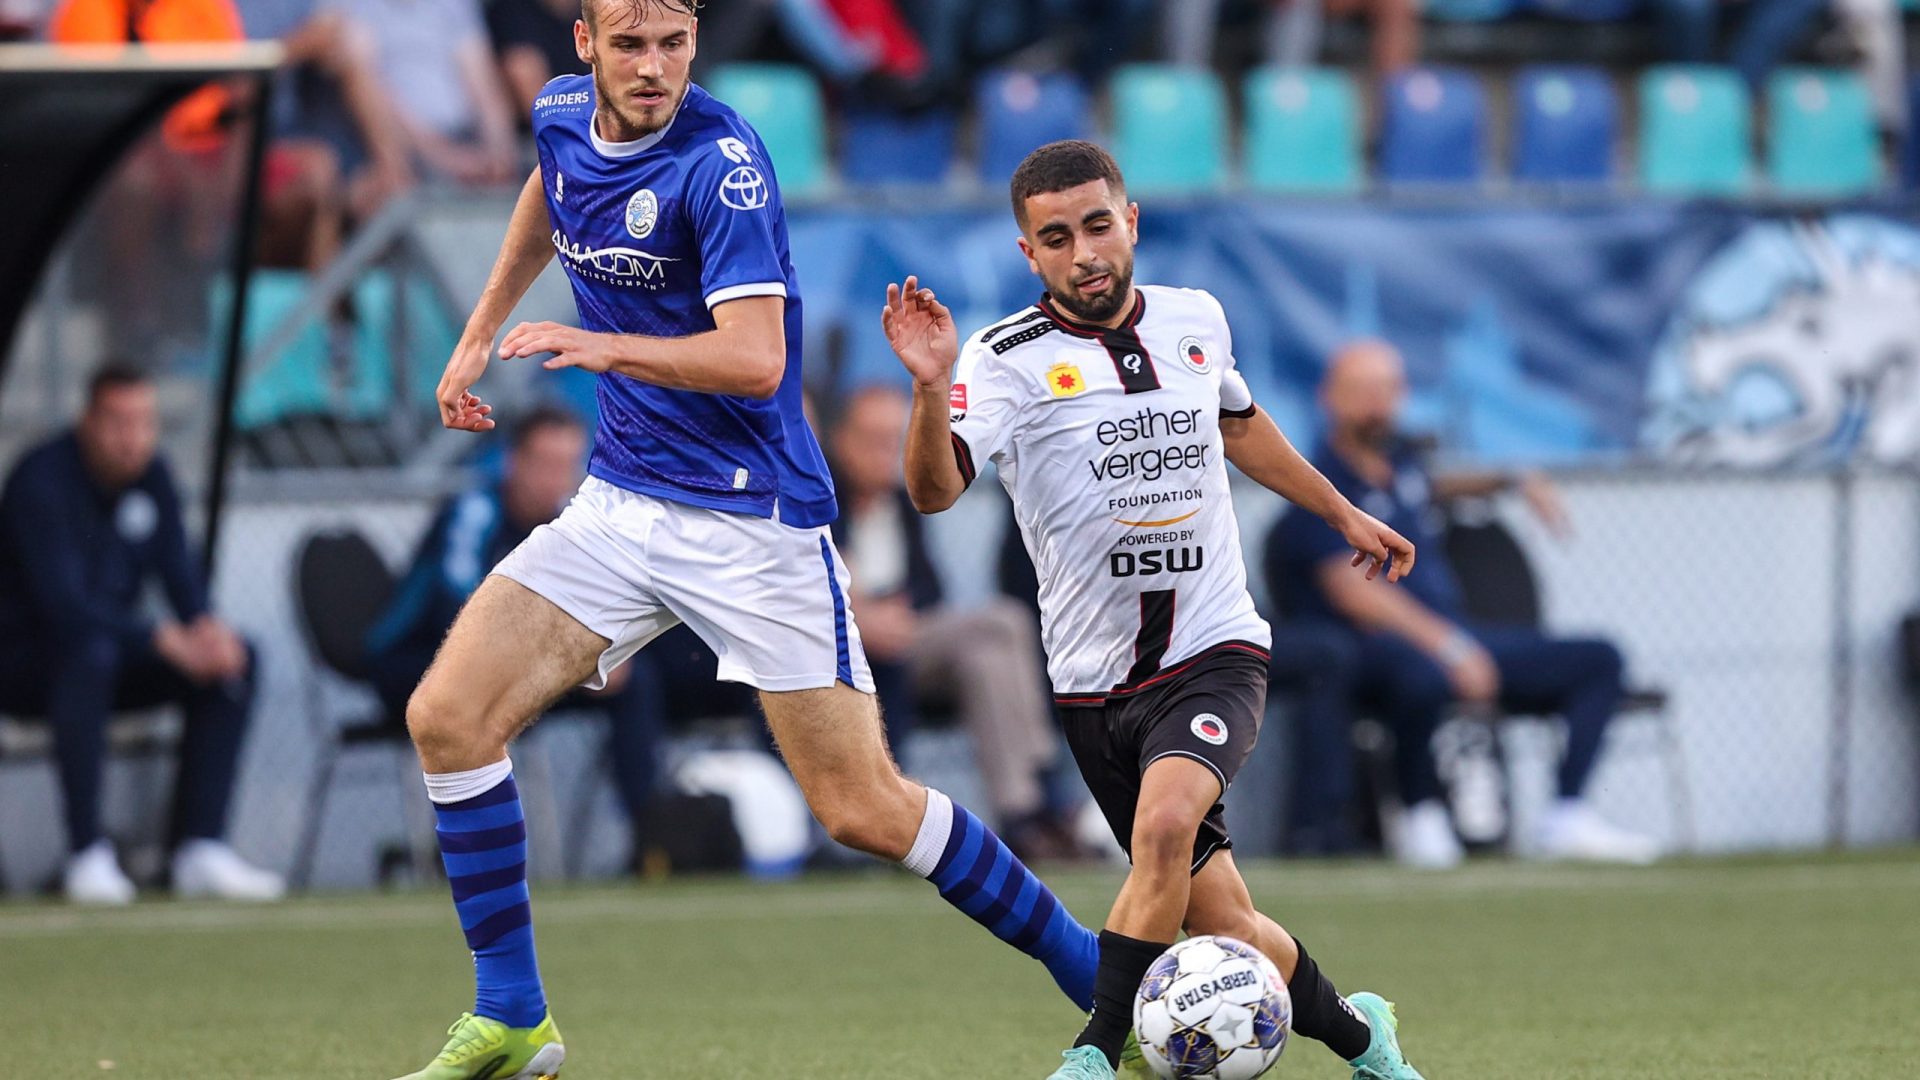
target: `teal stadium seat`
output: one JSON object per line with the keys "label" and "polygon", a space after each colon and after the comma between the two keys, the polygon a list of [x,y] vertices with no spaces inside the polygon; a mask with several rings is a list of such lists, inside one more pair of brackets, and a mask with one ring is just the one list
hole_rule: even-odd
{"label": "teal stadium seat", "polygon": [[1227,177],[1227,113],[1224,88],[1210,71],[1169,65],[1143,64],[1123,67],[1113,77],[1114,150],[1131,190],[1154,194],[1181,194],[1214,191],[1225,185]]}
{"label": "teal stadium seat", "polygon": [[[257,369],[243,369],[235,409],[235,421],[240,430],[255,430],[295,416],[324,414],[332,407],[328,339],[321,320],[309,320],[285,350]],[[311,283],[304,271],[257,269],[251,277],[245,323],[242,331],[243,355],[261,342],[305,300]],[[209,294],[210,325],[224,330],[232,304],[232,283],[227,277],[215,278]]]}
{"label": "teal stadium seat", "polygon": [[[402,283],[387,269],[371,269],[355,284],[352,293],[356,319],[353,354],[343,397],[343,417],[359,421],[383,418],[391,407],[397,390],[403,389],[408,407],[424,410],[436,409],[437,385],[462,329],[432,286],[416,277]],[[397,387],[395,371],[406,371],[406,387]],[[404,340],[395,340],[404,314]]]}
{"label": "teal stadium seat", "polygon": [[702,84],[714,95],[743,115],[759,134],[770,155],[783,197],[803,197],[820,194],[830,186],[825,108],[818,84],[804,68],[781,64],[740,63],[721,66]]}
{"label": "teal stadium seat", "polygon": [[1250,185],[1268,191],[1345,193],[1360,190],[1364,181],[1361,160],[1361,119],[1356,90],[1349,76],[1336,69],[1262,67],[1249,75],[1243,87],[1247,131],[1246,168]]}
{"label": "teal stadium seat", "polygon": [[1878,140],[1869,94],[1860,75],[1847,71],[1798,67],[1779,69],[1769,80],[1768,172],[1773,186],[1782,193],[1797,195],[1844,196],[1871,190],[1881,181]]}
{"label": "teal stadium seat", "polygon": [[1752,185],[1751,108],[1746,86],[1732,69],[1701,65],[1670,65],[1651,68],[1639,79],[1641,184],[1653,192],[1681,195],[1733,195],[1747,192]]}

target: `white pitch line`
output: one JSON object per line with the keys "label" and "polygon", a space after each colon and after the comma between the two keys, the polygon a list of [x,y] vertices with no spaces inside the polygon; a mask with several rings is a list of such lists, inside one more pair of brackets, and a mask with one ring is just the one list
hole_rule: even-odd
{"label": "white pitch line", "polygon": [[[1920,862],[1821,865],[1681,866],[1640,869],[1601,869],[1495,864],[1441,874],[1415,874],[1391,868],[1349,870],[1308,868],[1297,872],[1283,864],[1253,864],[1247,874],[1258,898],[1270,904],[1293,900],[1345,901],[1478,899],[1564,892],[1674,896],[1722,889],[1796,891],[1811,889],[1894,889],[1920,892]],[[44,938],[80,934],[198,933],[258,929],[293,931],[401,927],[450,928],[455,920],[451,906],[425,892],[370,900],[300,900],[273,906],[156,902],[117,911],[45,906],[9,912],[0,906],[0,939]],[[536,919],[542,926],[613,920],[641,924],[789,918],[820,919],[867,917],[950,918],[946,907],[924,889],[903,880],[868,880],[860,885],[743,887],[663,896],[644,893],[543,894],[536,882]],[[1103,897],[1112,885],[1077,872],[1063,877],[1071,894],[1095,890]]]}

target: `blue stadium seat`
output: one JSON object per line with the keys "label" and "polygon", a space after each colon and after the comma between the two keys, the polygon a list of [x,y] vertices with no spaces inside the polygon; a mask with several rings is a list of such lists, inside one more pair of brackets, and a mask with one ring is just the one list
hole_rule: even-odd
{"label": "blue stadium seat", "polygon": [[820,193],[830,186],[828,162],[825,107],[817,84],[805,68],[789,65],[752,63],[737,63],[719,67],[703,84],[717,97],[739,111],[759,133],[772,161],[783,197],[803,197]]}
{"label": "blue stadium seat", "polygon": [[1613,177],[1613,146],[1617,131],[1619,106],[1614,86],[1604,72],[1597,68],[1540,66],[1524,69],[1514,85],[1515,139],[1513,176],[1518,180],[1545,183],[1604,183]]}
{"label": "blue stadium seat", "polygon": [[1389,78],[1384,89],[1379,169],[1382,180],[1394,183],[1460,184],[1480,181],[1486,157],[1487,104],[1478,78],[1467,72],[1453,68],[1423,67],[1402,72]]}
{"label": "blue stadium seat", "polygon": [[1005,70],[986,73],[976,82],[975,109],[980,126],[978,163],[981,178],[989,184],[1004,184],[1027,154],[1050,142],[1088,137],[1092,130],[1088,91],[1077,77],[1064,72],[1041,74]]}
{"label": "blue stadium seat", "polygon": [[1227,181],[1227,109],[1224,89],[1213,72],[1170,65],[1140,64],[1122,67],[1112,78],[1111,93],[1115,123],[1113,148],[1131,189],[1144,193],[1185,194],[1216,190]]}
{"label": "blue stadium seat", "polygon": [[945,110],[933,110],[911,115],[889,111],[868,109],[847,111],[842,117],[840,172],[846,182],[856,185],[933,185],[945,182],[953,163],[958,122],[955,114]]}
{"label": "blue stadium seat", "polygon": [[1539,14],[1571,21],[1596,23],[1619,21],[1635,16],[1643,7],[1642,0],[1527,0],[1525,7]]}
{"label": "blue stadium seat", "polygon": [[1249,75],[1243,88],[1246,123],[1246,165],[1249,184],[1262,190],[1283,191],[1353,192],[1363,186],[1361,111],[1357,92],[1348,74],[1337,69],[1263,67]]}
{"label": "blue stadium seat", "polygon": [[1649,68],[1639,80],[1639,162],[1641,182],[1650,190],[1676,195],[1736,195],[1749,191],[1752,181],[1751,106],[1746,83],[1731,69],[1701,65],[1668,65]]}

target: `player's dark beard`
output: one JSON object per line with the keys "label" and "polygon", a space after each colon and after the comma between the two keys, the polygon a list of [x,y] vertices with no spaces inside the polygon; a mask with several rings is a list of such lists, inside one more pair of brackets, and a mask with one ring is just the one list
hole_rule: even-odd
{"label": "player's dark beard", "polygon": [[1065,288],[1052,289],[1053,301],[1069,315],[1082,322],[1100,323],[1113,318],[1130,299],[1132,268],[1130,263],[1123,267],[1114,267],[1092,274],[1082,275],[1080,280],[1106,273],[1112,279],[1108,292],[1089,301],[1082,301],[1074,282],[1070,281]]}
{"label": "player's dark beard", "polygon": [[592,69],[592,76],[595,88],[597,101],[614,115],[625,129],[629,139],[642,138],[663,129],[676,114],[686,91],[684,86],[680,88],[679,96],[673,95],[672,88],[663,83],[647,85],[661,90],[667,94],[666,110],[663,119],[656,123],[647,122],[627,110],[623,103],[625,99],[617,94],[604,77],[597,63]]}

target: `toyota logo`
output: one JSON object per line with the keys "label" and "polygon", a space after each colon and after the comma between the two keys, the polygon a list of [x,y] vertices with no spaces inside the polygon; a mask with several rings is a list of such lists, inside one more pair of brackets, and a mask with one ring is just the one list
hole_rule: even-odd
{"label": "toyota logo", "polygon": [[764,207],[768,201],[768,185],[757,169],[749,165],[742,165],[732,170],[721,183],[720,192],[722,201],[728,206],[736,210],[749,211]]}

